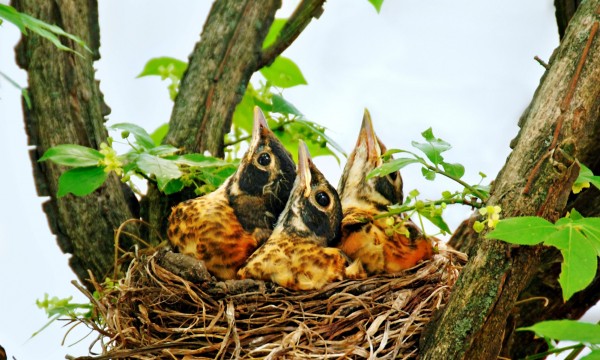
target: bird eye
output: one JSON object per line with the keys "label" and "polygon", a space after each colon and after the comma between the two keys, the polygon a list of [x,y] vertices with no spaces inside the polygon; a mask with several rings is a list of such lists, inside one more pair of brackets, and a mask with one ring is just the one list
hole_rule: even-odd
{"label": "bird eye", "polygon": [[267,153],[263,153],[259,155],[258,160],[257,160],[259,164],[263,166],[267,166],[270,164],[271,160],[271,158],[269,154]]}
{"label": "bird eye", "polygon": [[320,205],[324,207],[328,206],[330,204],[330,200],[329,195],[322,191],[320,192],[318,192],[315,196],[316,202]]}
{"label": "bird eye", "polygon": [[394,182],[397,178],[398,173],[395,171],[389,174],[388,175],[391,181]]}

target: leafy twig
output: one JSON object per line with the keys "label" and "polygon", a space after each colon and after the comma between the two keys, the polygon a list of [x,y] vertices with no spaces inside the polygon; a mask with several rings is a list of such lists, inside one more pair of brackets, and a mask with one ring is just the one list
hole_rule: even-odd
{"label": "leafy twig", "polygon": [[[484,207],[482,203],[470,200],[466,198],[451,198],[449,199],[443,199],[431,201],[424,202],[424,207],[435,206],[445,204],[449,205],[454,204],[460,204],[470,206],[475,208],[479,208]],[[390,208],[388,212],[377,215],[373,218],[378,219],[388,217],[391,215],[394,215],[416,210],[418,209],[417,204],[409,206],[403,205],[396,207]]]}
{"label": "leafy twig", "polygon": [[[458,183],[470,191],[474,195],[480,199],[484,202],[487,202],[488,196],[484,194],[470,185],[458,178],[449,174],[446,172],[436,167],[426,163],[422,161],[422,164],[428,168],[428,169],[433,171],[450,179]],[[477,207],[482,207],[480,206],[474,206]]]}

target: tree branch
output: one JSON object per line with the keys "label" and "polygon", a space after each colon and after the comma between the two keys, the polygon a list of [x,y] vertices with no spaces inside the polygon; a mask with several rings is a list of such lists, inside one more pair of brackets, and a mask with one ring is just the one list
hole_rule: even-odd
{"label": "tree branch", "polygon": [[201,34],[201,39],[196,45],[189,59],[188,67],[180,83],[180,90],[176,99],[170,121],[169,131],[164,142],[184,149],[189,152],[203,152],[207,150],[214,156],[223,156],[223,135],[230,130],[232,114],[244,93],[251,76],[257,69],[263,41],[273,21],[275,12],[281,5],[281,0],[251,1],[222,0],[214,2]]}
{"label": "tree branch", "polygon": [[[600,5],[600,0],[584,2],[577,11],[560,46],[550,62],[550,69],[546,72],[522,121],[522,128],[514,144],[514,149],[494,183],[489,203],[502,206],[504,216],[540,215],[553,222],[564,214],[571,186],[578,174],[577,159],[585,163],[595,156],[588,151],[597,147],[597,140],[600,136],[600,89],[597,85],[600,81],[600,57],[583,56],[587,43],[589,54],[600,52],[600,42],[597,38],[587,42],[598,19],[596,12]],[[472,248],[470,261],[464,269],[445,309],[431,324],[421,340],[421,359],[484,359],[497,358],[503,346],[508,346],[516,322],[506,322],[512,312],[521,312],[524,307],[515,307],[518,297],[536,274],[540,263],[544,260],[542,247],[519,247],[479,237]],[[534,166],[539,167],[537,174],[530,184],[528,193],[523,193]],[[583,58],[584,65],[577,69]],[[541,158],[547,159],[536,165]],[[557,139],[549,144],[548,139]]]}
{"label": "tree branch", "polygon": [[319,18],[324,11],[323,6],[325,0],[303,0],[298,5],[284,26],[273,44],[263,50],[256,70],[269,65],[273,62],[276,57],[280,55],[283,51],[289,47],[306,27],[311,22],[312,18]]}

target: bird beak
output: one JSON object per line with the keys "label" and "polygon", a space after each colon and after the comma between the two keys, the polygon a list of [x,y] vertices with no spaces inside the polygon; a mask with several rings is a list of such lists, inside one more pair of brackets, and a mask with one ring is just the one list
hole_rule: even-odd
{"label": "bird beak", "polygon": [[311,187],[311,183],[312,177],[310,168],[312,164],[312,161],[306,145],[302,140],[299,140],[298,159],[298,166],[297,170],[298,182],[299,186],[304,187],[303,192],[305,197],[308,197],[310,195]]}
{"label": "bird beak", "polygon": [[356,146],[366,148],[367,156],[367,160],[374,163],[378,164],[380,160],[381,153],[380,142],[377,137],[374,131],[371,118],[369,111],[365,108],[363,120],[360,131]]}
{"label": "bird beak", "polygon": [[[260,108],[256,105],[254,108],[254,120],[252,134],[252,138],[250,144],[250,149],[254,149],[259,145],[260,140],[271,134],[271,130],[269,128],[264,115]],[[247,152],[250,154],[251,156],[251,152]]]}

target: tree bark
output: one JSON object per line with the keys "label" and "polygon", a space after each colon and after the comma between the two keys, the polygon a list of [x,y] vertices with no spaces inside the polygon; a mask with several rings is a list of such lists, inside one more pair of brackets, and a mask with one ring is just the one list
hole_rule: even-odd
{"label": "tree bark", "polygon": [[[522,128],[515,142],[514,149],[495,181],[489,203],[502,206],[504,217],[535,215],[554,221],[564,214],[572,184],[577,176],[579,167],[576,158],[585,164],[595,159],[594,151],[600,134],[600,43],[597,35],[600,0],[584,2],[573,17],[562,42],[550,62],[550,67],[544,76],[525,115]],[[512,311],[518,311],[515,307],[519,295],[535,275],[542,258],[543,247],[514,246],[480,236],[473,248],[472,255],[460,278],[444,311],[430,325],[421,342],[421,359],[490,359],[499,356],[506,335],[513,332],[506,320]]]}
{"label": "tree bark", "polygon": [[186,152],[203,152],[207,149],[213,156],[223,156],[223,135],[227,133],[231,126],[231,118],[236,107],[244,93],[251,75],[256,71],[261,55],[262,44],[273,21],[275,12],[281,5],[281,0],[254,1],[222,0],[214,2],[203,29],[201,38],[190,56],[187,70],[182,79],[179,93],[176,98],[170,121],[170,129],[165,141],[169,144],[184,148]]}
{"label": "tree bark", "polygon": [[97,82],[94,78],[93,61],[99,58],[99,33],[96,1],[80,1],[21,0],[13,2],[15,8],[51,24],[55,24],[84,40],[93,51],[93,56],[69,41],[69,47],[76,47],[83,57],[70,52],[60,51],[48,41],[32,34],[23,37],[17,48],[17,63],[28,72],[28,90],[31,101],[31,110],[23,104],[25,123],[29,145],[34,146],[31,157],[36,186],[39,196],[50,197],[43,205],[52,233],[56,234],[58,244],[63,252],[72,254],[69,263],[78,278],[87,285],[88,269],[99,279],[103,279],[114,265],[112,259],[114,230],[126,219],[135,217],[137,201],[126,190],[115,176],[110,176],[106,184],[90,196],[78,197],[69,195],[57,200],[58,179],[65,168],[49,163],[38,163],[38,159],[48,148],[59,144],[70,143],[96,148],[108,138],[103,119],[111,110],[105,104]]}

